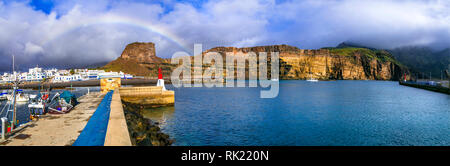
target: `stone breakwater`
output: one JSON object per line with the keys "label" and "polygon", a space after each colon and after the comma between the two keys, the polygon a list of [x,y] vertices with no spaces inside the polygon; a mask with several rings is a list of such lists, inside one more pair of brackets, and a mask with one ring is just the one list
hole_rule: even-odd
{"label": "stone breakwater", "polygon": [[168,134],[162,133],[159,127],[157,122],[153,122],[152,120],[144,118],[141,113],[141,112],[145,107],[141,105],[122,101],[124,111],[127,122],[128,129],[130,134],[133,145],[140,146],[167,146],[171,145],[174,141],[172,138],[171,140]]}

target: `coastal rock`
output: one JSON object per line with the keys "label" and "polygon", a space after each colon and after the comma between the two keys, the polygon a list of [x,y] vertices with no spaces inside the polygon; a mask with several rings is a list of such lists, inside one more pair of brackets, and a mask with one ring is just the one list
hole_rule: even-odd
{"label": "coastal rock", "polygon": [[[300,49],[296,47],[287,45],[273,45],[269,46],[265,46],[238,48],[234,47],[216,47],[203,52],[201,56],[205,56],[209,52],[217,52],[221,54],[225,63],[225,57],[227,52],[231,52],[238,56],[244,56],[250,52],[258,53],[263,52],[268,52],[268,63],[270,63],[270,52],[279,52],[280,58],[280,79],[306,79],[313,78],[323,80],[399,80],[405,74],[410,80],[410,73],[407,67],[398,62],[389,52],[382,50],[354,47],[349,46],[333,48],[326,48],[313,50],[305,49]],[[162,68],[163,74],[168,77],[177,66],[170,64],[170,59],[164,59],[160,58],[155,55],[155,47],[153,43],[130,43],[125,49],[120,57],[116,60],[111,62],[102,69],[109,71],[121,71],[135,75],[144,76],[156,77],[158,68]],[[246,75],[247,79],[251,75],[257,75],[257,72],[248,73],[248,63],[246,66]],[[192,73],[192,77],[195,81],[196,78],[203,78]],[[207,68],[210,64],[205,64],[202,68]],[[226,76],[226,70],[223,71],[224,79]],[[270,64],[269,66],[268,76],[270,77]],[[237,69],[233,75],[237,76]]]}
{"label": "coastal rock", "polygon": [[[287,45],[275,45],[271,46],[266,46],[239,48],[231,47],[218,47],[207,50],[203,54],[204,57],[209,52],[219,52],[224,58],[227,52],[231,52],[237,55],[245,55],[249,52],[253,52],[257,53],[266,51],[269,57],[271,52],[279,52],[280,58],[280,79],[304,79],[313,78],[323,80],[399,80],[405,72],[409,80],[409,70],[401,64],[389,53],[383,50],[373,50],[365,48],[328,48],[313,50],[307,50]],[[224,71],[224,77],[227,75]],[[246,72],[247,77],[250,75]],[[267,75],[270,76],[270,71]],[[268,63],[270,63],[269,58]]]}
{"label": "coastal rock", "polygon": [[162,133],[160,129],[156,123],[149,119],[144,118],[140,113],[143,108],[137,104],[128,103],[123,101],[123,106],[126,119],[128,128],[131,138],[133,145],[140,146],[168,146],[172,144],[175,140],[170,139],[169,135]]}
{"label": "coastal rock", "polygon": [[114,71],[118,72],[120,71],[137,76],[146,76],[155,77],[158,73],[158,68],[163,68],[163,75],[170,75],[170,71],[176,66],[169,64],[170,60],[161,58],[156,56],[155,49],[155,44],[150,42],[146,43],[140,42],[133,42],[135,43],[128,44],[125,48],[120,57],[104,66],[99,68],[108,71]]}
{"label": "coastal rock", "polygon": [[136,61],[140,64],[151,63],[160,63],[163,61],[162,58],[157,57],[155,51],[155,44],[150,42],[148,43],[135,42],[127,45],[119,58],[121,58],[124,60],[132,60]]}

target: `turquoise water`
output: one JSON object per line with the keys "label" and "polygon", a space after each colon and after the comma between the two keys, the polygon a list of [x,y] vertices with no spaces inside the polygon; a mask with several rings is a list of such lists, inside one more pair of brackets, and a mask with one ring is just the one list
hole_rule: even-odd
{"label": "turquoise water", "polygon": [[280,81],[280,92],[278,97],[273,99],[259,99],[260,88],[175,88],[176,98],[175,108],[163,108],[155,110],[149,110],[147,117],[160,120],[162,130],[176,140],[175,145],[255,145],[260,146],[267,145],[271,146],[278,145],[376,145],[450,145],[450,96],[447,95],[409,87],[401,86],[396,82],[378,81],[326,81],[315,83],[303,81]]}

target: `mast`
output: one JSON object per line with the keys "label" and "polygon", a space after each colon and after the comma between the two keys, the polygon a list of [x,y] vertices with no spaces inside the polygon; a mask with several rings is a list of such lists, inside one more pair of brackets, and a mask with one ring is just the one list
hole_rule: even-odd
{"label": "mast", "polygon": [[15,127],[16,123],[16,99],[17,83],[17,77],[15,73],[14,64],[15,63],[14,60],[14,54],[13,56],[13,65],[14,81],[13,96],[13,116],[12,120],[13,120],[11,127],[11,129],[12,131]]}

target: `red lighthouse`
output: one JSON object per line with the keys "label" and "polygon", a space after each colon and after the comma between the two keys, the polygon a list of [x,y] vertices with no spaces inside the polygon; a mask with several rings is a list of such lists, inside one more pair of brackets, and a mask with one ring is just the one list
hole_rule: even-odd
{"label": "red lighthouse", "polygon": [[158,79],[163,79],[162,72],[161,68],[159,68],[158,73]]}
{"label": "red lighthouse", "polygon": [[161,86],[163,91],[167,90],[166,89],[164,85],[164,82],[161,68],[159,68],[158,71],[158,77],[157,86]]}

